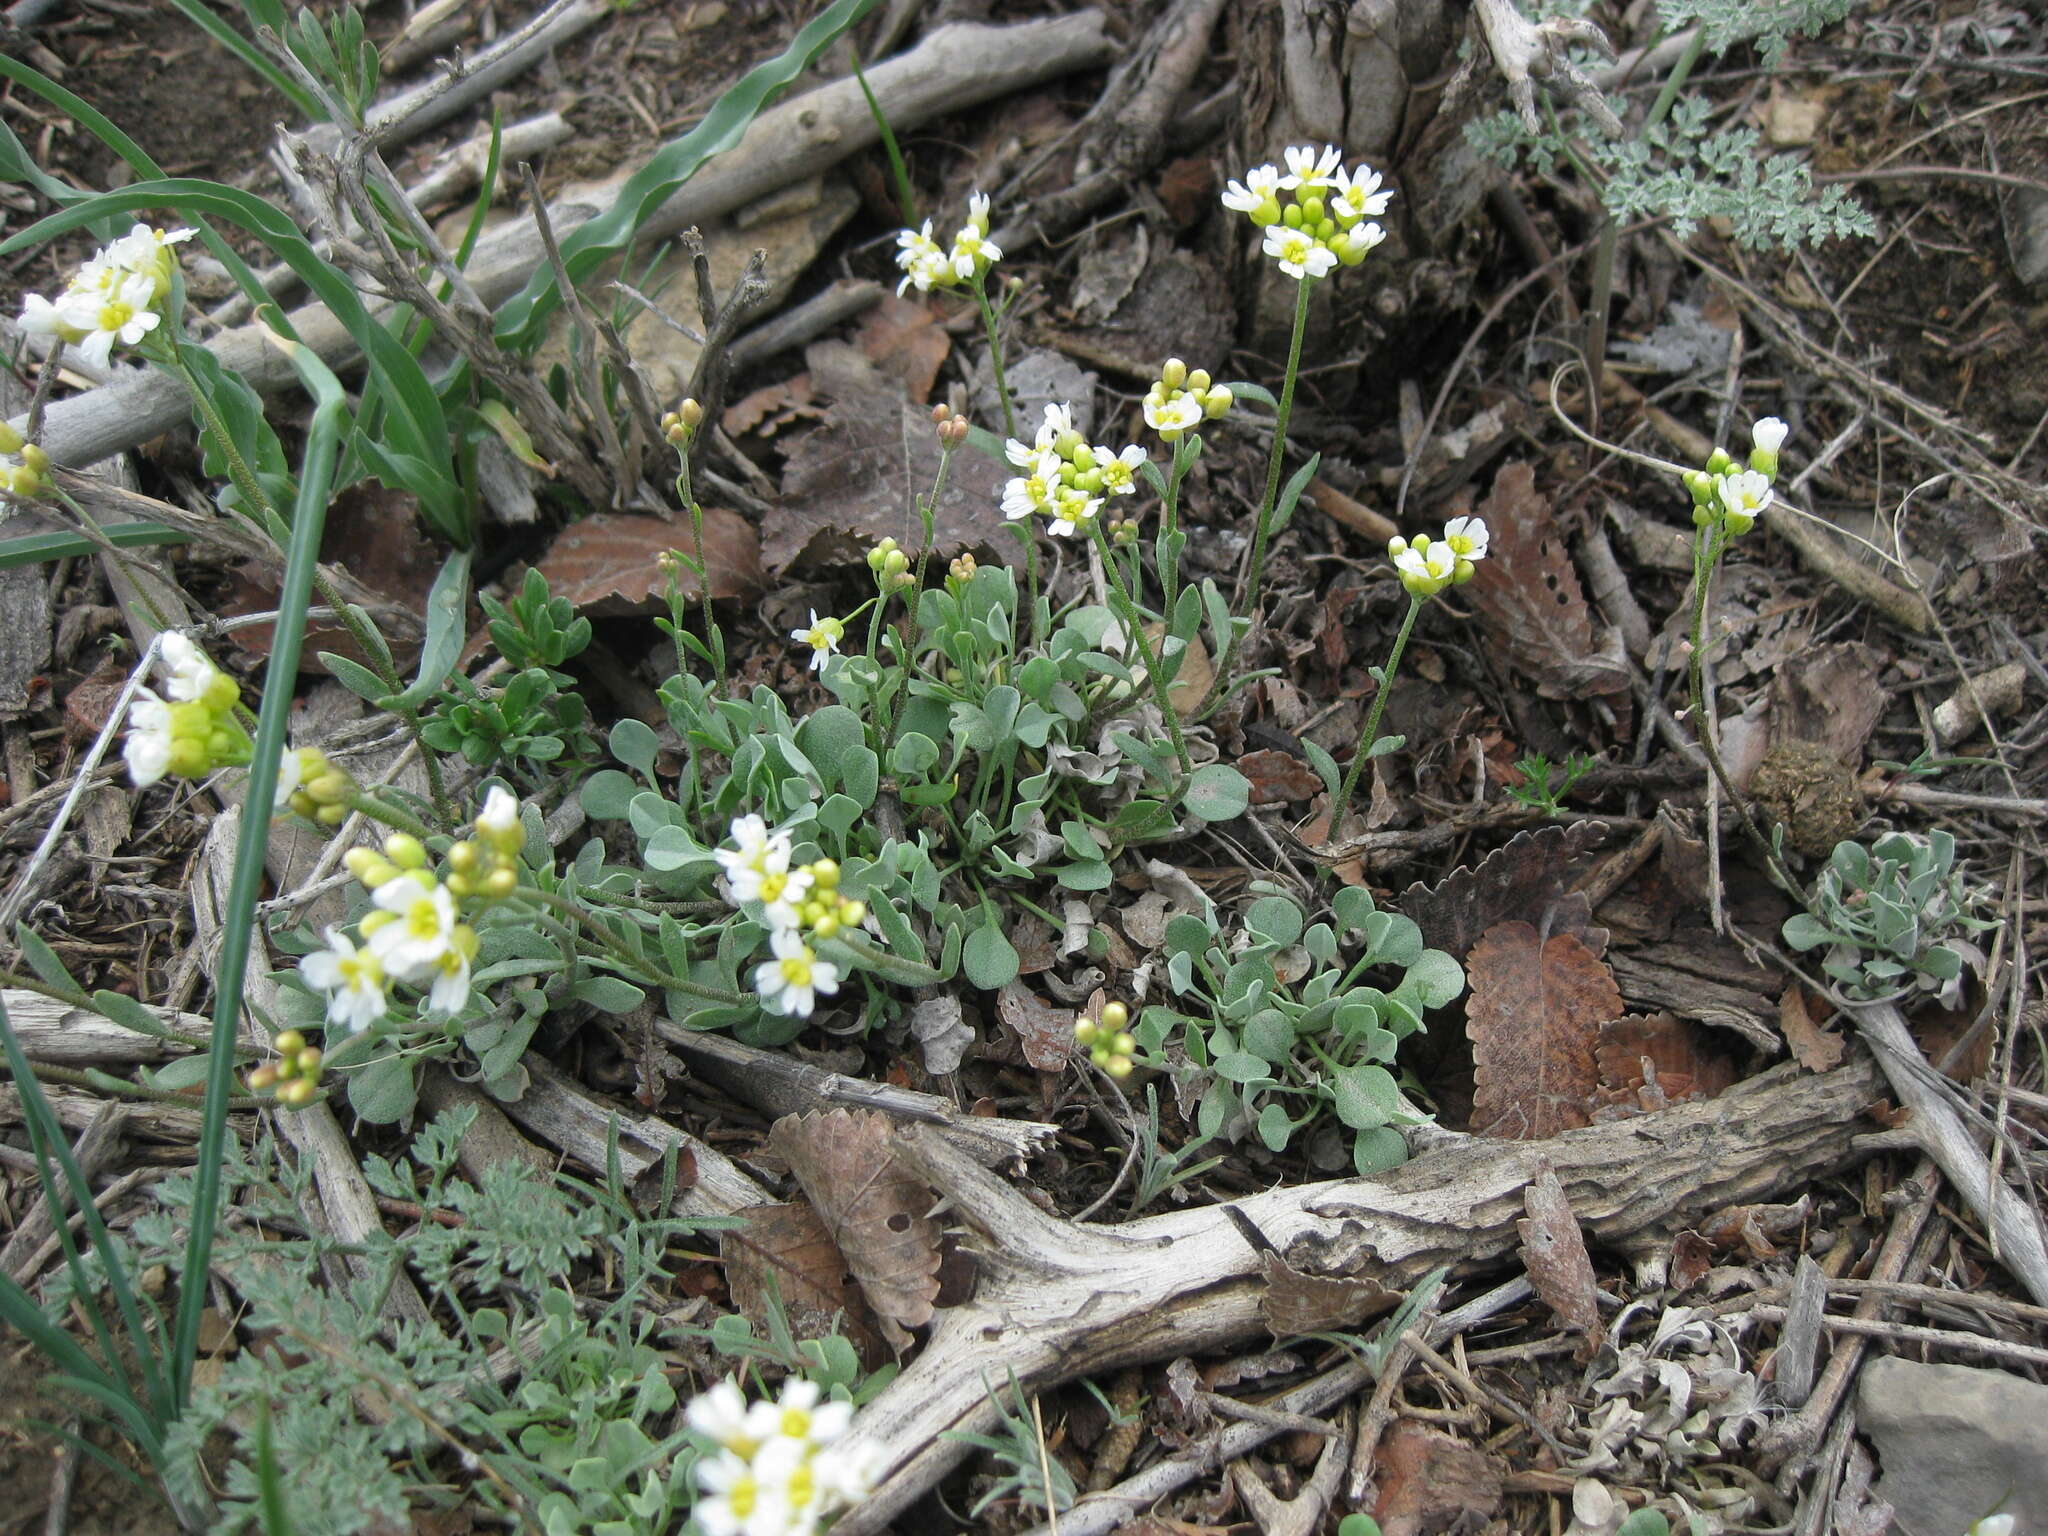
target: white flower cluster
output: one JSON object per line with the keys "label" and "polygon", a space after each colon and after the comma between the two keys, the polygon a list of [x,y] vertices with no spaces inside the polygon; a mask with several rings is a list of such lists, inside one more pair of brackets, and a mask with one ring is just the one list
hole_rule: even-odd
{"label": "white flower cluster", "polygon": [[1143,402],[1144,421],[1166,442],[1176,442],[1188,431],[1208,420],[1223,417],[1235,401],[1230,389],[1214,384],[1206,370],[1189,370],[1181,359],[1171,357],[1162,368],[1160,378],[1152,384]]}
{"label": "white flower cluster", "polygon": [[1722,526],[1731,536],[1749,532],[1758,516],[1772,505],[1780,451],[1790,429],[1776,417],[1765,417],[1754,424],[1747,469],[1737,471],[1727,451],[1716,448],[1703,469],[1686,474],[1685,482],[1694,502],[1695,527]]}
{"label": "white flower cluster", "polygon": [[362,945],[334,926],[325,930],[326,947],[302,957],[299,971],[308,986],[327,994],[327,1022],[360,1033],[388,1012],[391,983],[426,989],[426,1012],[451,1017],[468,1002],[479,937],[463,916],[464,904],[476,909],[511,896],[518,883],[516,858],[525,840],[518,799],[502,787],[493,785],[473,826],[473,836],[451,846],[440,873],[429,867],[429,854],[419,839],[400,832],[386,839],[381,853],[363,846],[350,850],[343,863],[372,896],[372,910],[357,923]]}
{"label": "white flower cluster", "polygon": [[700,1491],[692,1516],[706,1536],[812,1536],[834,1515],[856,1504],[871,1488],[873,1477],[869,1461],[834,1446],[849,1426],[852,1408],[845,1402],[819,1403],[820,1389],[815,1382],[795,1377],[785,1383],[777,1400],[749,1404],[734,1381],[723,1381],[692,1401],[684,1413],[687,1426],[717,1446],[717,1453],[699,1461],[695,1469]]}
{"label": "white flower cluster", "polygon": [[19,327],[26,334],[60,338],[71,345],[85,362],[97,368],[106,368],[114,345],[135,346],[161,324],[163,303],[170,293],[176,256],[171,247],[194,236],[191,228],[166,232],[138,222],[129,233],[100,250],[78,270],[63,293],[54,302],[34,293],[25,296]]}
{"label": "white flower cluster", "polygon": [[1051,534],[1065,536],[1090,527],[1110,497],[1130,495],[1137,489],[1136,470],[1147,458],[1142,448],[1133,444],[1119,451],[1088,444],[1072,426],[1070,405],[1048,404],[1033,443],[1009,439],[1006,451],[1009,464],[1024,472],[1008,482],[1001,505],[1005,517],[1013,521],[1034,515],[1046,516]]}
{"label": "white flower cluster", "polygon": [[932,220],[925,220],[920,230],[903,229],[898,235],[897,265],[906,273],[899,285],[899,295],[914,285],[920,292],[979,283],[1002,256],[1001,248],[990,239],[990,204],[988,196],[978,191],[970,195],[968,221],[957,232],[949,250],[934,241]]}
{"label": "white flower cluster", "polygon": [[[1374,220],[1386,214],[1393,192],[1382,188],[1382,176],[1366,167],[1347,173],[1340,148],[1295,145],[1284,150],[1285,172],[1269,164],[1249,170],[1242,182],[1231,180],[1221,199],[1226,208],[1246,214],[1254,224],[1266,230],[1262,251],[1277,261],[1283,273],[1300,280],[1320,279],[1339,265],[1356,266],[1385,238],[1385,230]],[[1292,194],[1283,205],[1281,193]]]}
{"label": "white flower cluster", "polygon": [[1489,535],[1483,519],[1465,515],[1448,521],[1439,540],[1420,535],[1412,542],[1398,536],[1389,542],[1388,553],[1405,589],[1417,599],[1433,597],[1447,587],[1469,581],[1475,573],[1475,563],[1488,555]]}
{"label": "white flower cluster", "polygon": [[756,966],[752,980],[766,1010],[787,1017],[809,1017],[819,997],[836,994],[842,979],[840,967],[817,956],[810,939],[830,939],[846,928],[857,926],[867,917],[865,904],[838,894],[839,866],[828,858],[792,868],[793,843],[786,829],[769,830],[760,815],[745,815],[732,821],[729,834],[736,848],[717,850],[715,856],[723,872],[726,899],[738,909],[758,905],[769,934],[772,958]]}

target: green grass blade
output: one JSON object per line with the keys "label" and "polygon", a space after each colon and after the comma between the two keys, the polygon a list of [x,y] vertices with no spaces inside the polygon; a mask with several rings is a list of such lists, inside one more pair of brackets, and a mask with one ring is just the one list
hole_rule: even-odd
{"label": "green grass blade", "polygon": [[859,56],[856,51],[852,56],[853,72],[876,126],[890,166],[898,198],[900,213],[904,227],[917,228],[914,193],[906,165],[891,126],[867,81]]}
{"label": "green grass blade", "polygon": [[[0,571],[65,558],[88,556],[100,551],[100,544],[83,535],[59,530],[0,539]],[[128,523],[109,523],[102,527],[106,542],[120,548],[186,544],[193,541],[192,534],[167,524],[141,521]]]}
{"label": "green grass blade", "polygon": [[502,158],[502,142],[501,119],[499,111],[493,107],[486,160],[479,185],[477,198],[466,223],[463,236],[453,258],[458,270],[465,270],[473,254],[494,199]]}
{"label": "green grass blade", "polygon": [[334,469],[347,420],[344,395],[337,379],[308,347],[280,339],[315,404],[301,465],[271,655],[267,665],[235,859],[225,910],[208,1073],[190,1216],[191,1226],[171,1354],[177,1403],[188,1401],[213,1240],[220,1210],[228,1102],[232,1091],[237,1027],[258,904],[266,875],[264,861],[280,757],[284,746]]}
{"label": "green grass blade", "polygon": [[[385,429],[389,450],[384,462],[406,478],[394,482],[418,496],[423,513],[443,536],[461,547],[470,544],[467,502],[454,478],[448,431],[440,400],[419,364],[403,344],[371,316],[348,275],[320,257],[291,220],[267,202],[237,188],[205,180],[178,178],[140,183],[97,196],[51,214],[0,244],[0,256],[38,244],[109,212],[159,207],[221,218],[255,236],[291,267],[357,342],[382,382],[389,409]],[[289,336],[289,329],[275,305],[266,301],[265,313]]]}
{"label": "green grass blade", "polygon": [[[317,101],[265,54],[255,43],[244,37],[200,0],[170,0],[178,10],[292,103],[309,122],[324,122],[328,117]],[[282,36],[282,18],[277,24]]]}
{"label": "green grass blade", "polygon": [[[734,145],[757,115],[812,62],[818,53],[870,10],[877,0],[835,0],[798,32],[784,52],[753,68],[722,95],[696,129],[660,149],[643,168],[625,182],[610,208],[577,228],[561,241],[561,253],[571,281],[580,281],[604,261],[629,246],[648,217],[713,155]],[[499,309],[498,338],[509,345],[528,347],[538,339],[540,321],[559,303],[552,264],[542,264],[520,293]]]}

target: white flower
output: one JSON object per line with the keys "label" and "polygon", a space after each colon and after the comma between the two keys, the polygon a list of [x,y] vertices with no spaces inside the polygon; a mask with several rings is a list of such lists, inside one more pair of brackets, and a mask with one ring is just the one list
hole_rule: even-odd
{"label": "white flower", "polygon": [[[1984,1517],[1971,1526],[1965,1536],[2012,1536],[2016,1525],[2016,1516],[2008,1512]],[[1777,451],[1774,443],[1767,451]]]}
{"label": "white flower", "polygon": [[475,821],[476,831],[488,835],[504,836],[520,829],[519,803],[516,797],[501,785],[492,785]]}
{"label": "white flower", "polygon": [[288,746],[281,753],[274,794],[273,809],[277,812],[282,812],[295,792],[300,788],[303,777],[303,769],[298,751]]}
{"label": "white flower", "polygon": [[1222,203],[1229,210],[1252,214],[1268,201],[1277,202],[1277,194],[1283,185],[1279,169],[1269,164],[1257,167],[1247,172],[1242,183],[1232,179],[1222,195]]}
{"label": "white flower", "polygon": [[453,896],[421,871],[409,871],[379,886],[372,897],[375,907],[394,916],[370,936],[370,950],[388,974],[401,981],[414,982],[439,971],[440,961],[450,950],[457,919]]}
{"label": "white flower", "polygon": [[135,346],[162,321],[150,306],[156,301],[156,285],[150,277],[132,273],[125,275],[109,293],[75,292],[58,301],[63,321],[83,333],[74,345],[82,361],[101,370],[109,365],[113,345]]}
{"label": "white flower", "polygon": [[471,959],[461,946],[452,943],[436,963],[435,973],[426,1004],[429,1012],[450,1016],[460,1012],[468,1000],[471,988]]}
{"label": "white flower", "polygon": [[986,237],[983,231],[969,225],[961,228],[956,234],[949,258],[953,272],[960,281],[969,282],[1000,260],[1002,255],[1000,247]]}
{"label": "white flower", "polygon": [[1289,173],[1279,181],[1280,187],[1305,191],[1331,182],[1333,178],[1341,173],[1343,155],[1341,149],[1333,146],[1325,146],[1319,150],[1314,146],[1289,146],[1283,154]]}
{"label": "white flower", "polygon": [[1489,532],[1482,518],[1470,516],[1453,518],[1445,525],[1443,541],[1457,558],[1474,561],[1485,558],[1489,545]]}
{"label": "white flower", "polygon": [[949,287],[953,279],[947,252],[932,239],[932,223],[926,219],[921,230],[903,229],[898,235],[897,265],[907,274],[899,284],[899,296],[913,284],[920,292],[929,291],[935,284]]}
{"label": "white flower", "polygon": [[1092,523],[1104,503],[1101,498],[1091,498],[1078,491],[1066,491],[1059,496],[1051,509],[1052,521],[1048,531],[1051,535],[1063,537],[1077,533]]}
{"label": "white flower", "polygon": [[116,240],[102,251],[99,258],[124,271],[149,278],[158,284],[157,296],[168,291],[172,266],[177,257],[170,247],[194,237],[196,231],[191,228],[182,228],[168,232],[137,222],[128,234]]}
{"label": "white flower", "polygon": [[383,969],[374,951],[359,949],[347,936],[332,926],[324,930],[327,947],[304,956],[300,963],[301,975],[309,986],[327,993],[327,1018],[330,1023],[347,1027],[352,1032],[362,1032],[386,1011]]}
{"label": "white flower", "polygon": [[1160,399],[1148,394],[1143,407],[1144,418],[1149,426],[1163,436],[1180,434],[1201,424],[1206,414],[1202,405],[1191,393],[1183,392],[1170,399]]}
{"label": "white flower", "polygon": [[810,625],[791,630],[790,636],[793,640],[811,647],[813,653],[808,668],[814,671],[822,671],[827,661],[837,650],[844,636],[844,624],[837,619],[829,616],[821,620],[813,608],[810,612]]}
{"label": "white flower", "polygon": [[1774,495],[1769,478],[1755,470],[1725,475],[1720,481],[1718,493],[1725,512],[1731,517],[1752,519],[1771,505]]}
{"label": "white flower", "polygon": [[780,1439],[808,1449],[830,1443],[844,1433],[852,1417],[851,1403],[835,1401],[819,1406],[821,1386],[805,1377],[793,1376],[785,1381],[778,1400],[755,1403],[747,1412],[744,1435],[763,1447]]}
{"label": "white flower", "polygon": [[1406,589],[1414,596],[1422,597],[1433,596],[1451,583],[1456,573],[1457,557],[1447,543],[1440,541],[1429,543],[1418,541],[1417,545],[1403,548],[1393,552],[1392,561]]}
{"label": "white flower", "polygon": [[1756,422],[1752,429],[1752,441],[1755,448],[1770,454],[1778,454],[1790,430],[1783,421],[1774,417],[1766,417]]}
{"label": "white flower", "polygon": [[1362,166],[1355,172],[1347,173],[1340,170],[1332,181],[1338,192],[1329,205],[1333,214],[1341,220],[1352,220],[1383,217],[1387,213],[1393,193],[1390,189],[1382,190],[1382,178],[1379,173]]}
{"label": "white flower", "polygon": [[727,1451],[716,1458],[699,1461],[695,1469],[701,1492],[691,1514],[706,1536],[788,1536],[809,1526],[797,1526],[787,1500],[787,1483],[791,1469],[787,1452],[759,1469],[751,1461]]}
{"label": "white flower", "polygon": [[733,850],[717,850],[715,856],[725,873],[728,900],[737,907],[756,900],[765,904],[770,924],[777,929],[795,926],[794,905],[807,893],[813,880],[809,870],[791,870],[792,842],[787,831],[769,832],[761,817],[751,815],[735,819],[729,833],[739,847]]}
{"label": "white flower", "polygon": [[749,1407],[738,1385],[729,1378],[718,1383],[693,1399],[685,1409],[685,1421],[688,1427],[728,1451],[749,1460],[760,1445],[762,1438],[749,1431]]}
{"label": "white flower", "polygon": [[1030,466],[1031,474],[1013,478],[1007,482],[1000,509],[1008,519],[1015,520],[1051,508],[1059,483],[1060,470],[1063,462],[1055,453],[1040,453]]}
{"label": "white flower", "polygon": [[985,235],[990,227],[990,197],[981,191],[973,191],[969,198],[969,224]]}
{"label": "white flower", "polygon": [[39,294],[29,293],[24,296],[22,313],[17,323],[21,332],[27,335],[60,338],[68,342],[80,339],[84,332],[73,324],[62,307]]}
{"label": "white flower", "polygon": [[162,778],[168,770],[173,742],[172,721],[168,705],[148,688],[140,688],[128,711],[128,734],[122,751],[135,787],[147,787]]}
{"label": "white flower", "polygon": [[1264,253],[1276,259],[1283,273],[1298,279],[1322,278],[1337,264],[1337,256],[1313,237],[1300,230],[1283,225],[1273,225],[1268,228],[1263,244]]}
{"label": "white flower", "polygon": [[1094,449],[1098,469],[1102,475],[1104,492],[1109,495],[1127,495],[1136,492],[1135,472],[1147,457],[1141,446],[1131,444],[1115,455],[1106,448]]}
{"label": "white flower", "polygon": [[158,654],[165,681],[165,691],[172,700],[193,701],[202,697],[218,671],[203,650],[181,631],[168,630],[161,637]]}
{"label": "white flower", "polygon": [[794,927],[777,929],[770,937],[772,959],[755,967],[754,986],[768,1012],[790,1017],[809,1017],[819,997],[836,993],[841,982],[837,965],[819,959]]}
{"label": "white flower", "polygon": [[1374,248],[1385,240],[1385,231],[1378,223],[1365,222],[1346,230],[1339,231],[1334,237],[1331,249],[1338,258],[1355,263],[1362,260]]}

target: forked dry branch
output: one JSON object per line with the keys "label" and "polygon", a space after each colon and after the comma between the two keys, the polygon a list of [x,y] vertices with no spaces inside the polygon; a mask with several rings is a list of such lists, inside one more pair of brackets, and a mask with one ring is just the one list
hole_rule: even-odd
{"label": "forked dry branch", "polygon": [[981,1268],[972,1300],[941,1312],[923,1352],[858,1418],[852,1434],[878,1453],[885,1474],[873,1496],[836,1525],[837,1536],[872,1536],[970,1452],[946,1432],[986,1430],[995,1420],[988,1388],[1015,1374],[1028,1392],[1128,1365],[1216,1349],[1262,1331],[1263,1284],[1255,1231],[1296,1268],[1313,1275],[1359,1275],[1400,1290],[1442,1264],[1470,1273],[1512,1253],[1529,1183],[1554,1170],[1591,1243],[1647,1246],[1723,1207],[1772,1199],[1837,1172],[1862,1158],[1857,1122],[1879,1082],[1875,1067],[1863,1058],[1824,1076],[1776,1067],[1719,1098],[1527,1143],[1471,1138],[1425,1153],[1385,1177],[1278,1188],[1238,1200],[1107,1227],[1077,1225],[1046,1214],[1003,1179],[922,1126],[902,1129],[897,1150],[950,1206],[950,1219],[966,1225]]}

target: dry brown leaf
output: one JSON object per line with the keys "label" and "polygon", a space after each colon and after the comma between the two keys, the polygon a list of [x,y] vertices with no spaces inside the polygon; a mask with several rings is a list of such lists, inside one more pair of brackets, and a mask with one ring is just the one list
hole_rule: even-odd
{"label": "dry brown leaf", "polygon": [[864,314],[853,340],[879,371],[902,384],[911,402],[921,404],[928,400],[939,372],[951,350],[951,341],[930,305],[894,295],[886,295]]}
{"label": "dry brown leaf", "polygon": [[930,1322],[939,1288],[940,1225],[929,1216],[935,1197],[921,1181],[901,1171],[892,1155],[895,1127],[885,1114],[842,1110],[784,1117],[772,1127],[768,1145],[788,1163],[877,1317],[883,1336],[899,1354],[913,1341],[907,1329]]}
{"label": "dry brown leaf", "polygon": [[[903,400],[900,388],[848,342],[816,342],[806,353],[815,385],[834,402],[821,422],[793,444],[784,468],[781,499],[762,520],[761,559],[776,575],[799,563],[810,567],[858,561],[880,537],[893,537],[914,554],[922,543],[921,527],[912,512],[914,498],[931,494],[939,458],[938,441],[928,410]],[[1006,469],[972,447],[957,452],[934,513],[933,552],[943,559],[970,548],[1003,559],[1015,549],[999,506]]]}
{"label": "dry brown leaf", "polygon": [[1812,1196],[1804,1196],[1791,1204],[1759,1204],[1728,1207],[1698,1224],[1698,1234],[1716,1249],[1726,1249],[1752,1260],[1767,1260],[1778,1256],[1777,1242],[1796,1235],[1806,1227],[1813,1212]]}
{"label": "dry brown leaf", "polygon": [[[1674,1103],[1715,1098],[1735,1083],[1735,1070],[1728,1058],[1710,1049],[1700,1027],[1667,1013],[1628,1015],[1602,1027],[1594,1050],[1600,1074],[1600,1102],[1651,1109]],[[1652,1091],[1655,1103],[1644,1100],[1645,1090]]]}
{"label": "dry brown leaf", "polygon": [[[658,563],[666,551],[692,552],[693,532],[686,516],[672,520],[651,516],[599,513],[565,527],[536,566],[548,583],[552,595],[568,599],[581,612],[611,617],[667,611],[666,580]],[[751,596],[763,587],[758,537],[754,529],[734,512],[708,506],[704,510],[704,549],[712,597],[719,599]],[[696,582],[686,571],[677,577],[686,596],[695,599]]]}
{"label": "dry brown leaf", "polygon": [[1506,922],[1487,930],[1468,958],[1467,1032],[1473,1044],[1475,1085],[1472,1133],[1512,1139],[1540,1139],[1589,1124],[1598,1078],[1594,1045],[1600,1026],[1622,1014],[1623,1005],[1610,970],[1580,939],[1568,934],[1554,934],[1545,942],[1528,922]]}
{"label": "dry brown leaf", "polygon": [[1048,1004],[1015,979],[998,990],[997,1011],[1004,1026],[1018,1039],[1026,1062],[1038,1071],[1061,1071],[1074,1051],[1075,1010]]}
{"label": "dry brown leaf", "polygon": [[1398,898],[1397,908],[1416,922],[1427,944],[1462,961],[1482,932],[1510,918],[1536,917],[1552,934],[1570,933],[1582,939],[1595,954],[1605,953],[1606,930],[1590,928],[1591,911],[1585,898],[1567,890],[1590,863],[1590,854],[1605,841],[1608,828],[1599,822],[1578,822],[1565,825],[1548,825],[1522,832],[1474,866],[1461,868],[1433,886],[1414,884]]}
{"label": "dry brown leaf", "polygon": [[1687,1291],[1712,1268],[1712,1245],[1696,1231],[1686,1230],[1677,1234],[1673,1241],[1668,1271],[1670,1283],[1675,1292]]}
{"label": "dry brown leaf", "polygon": [[846,1263],[825,1224],[807,1200],[757,1205],[735,1212],[739,1225],[719,1234],[720,1251],[734,1308],[764,1334],[770,1309],[778,1298],[796,1339],[821,1339],[839,1328],[854,1344],[864,1361],[882,1364],[882,1342],[860,1293],[850,1286]]}
{"label": "dry brown leaf", "polygon": [[1527,1217],[1516,1222],[1522,1245],[1518,1251],[1531,1284],[1563,1325],[1586,1336],[1580,1358],[1589,1358],[1605,1334],[1598,1310],[1595,1278],[1581,1228],[1556,1173],[1547,1169],[1524,1189]]}
{"label": "dry brown leaf", "polygon": [[1373,1512],[1386,1536],[1418,1536],[1423,1530],[1476,1529],[1499,1511],[1503,1489],[1503,1466],[1497,1458],[1416,1420],[1399,1418],[1381,1441],[1376,1460],[1380,1490]]}
{"label": "dry brown leaf", "polygon": [[1780,999],[1779,1020],[1780,1028],[1795,1059],[1809,1071],[1817,1074],[1829,1071],[1840,1065],[1846,1051],[1846,1043],[1840,1035],[1823,1030],[1809,1008],[1802,988],[1795,983],[1787,986]]}
{"label": "dry brown leaf", "polygon": [[1630,675],[1618,635],[1610,629],[1598,635],[1578,577],[1556,527],[1550,499],[1536,492],[1533,468],[1519,460],[1502,466],[1486,501],[1479,507],[1490,536],[1489,553],[1464,591],[1490,629],[1504,642],[1510,662],[1535,681],[1542,696],[1565,699],[1627,692]]}
{"label": "dry brown leaf", "polygon": [[1404,1297],[1369,1278],[1311,1276],[1295,1268],[1275,1252],[1262,1255],[1261,1271],[1267,1286],[1260,1299],[1261,1320],[1276,1338],[1289,1338],[1353,1327],[1397,1308]]}
{"label": "dry brown leaf", "polygon": [[1787,659],[1773,670],[1770,691],[1770,737],[1773,744],[1796,739],[1823,749],[1837,760],[1853,766],[1860,763],[1866,743],[1889,702],[1889,695],[1878,679],[1886,661],[1874,647],[1858,642],[1842,642],[1813,647]]}
{"label": "dry brown leaf", "polygon": [[1236,766],[1252,786],[1250,798],[1253,805],[1273,805],[1307,800],[1322,792],[1324,787],[1321,778],[1305,760],[1278,749],[1265,749],[1245,754],[1236,760]]}
{"label": "dry brown leaf", "polygon": [[823,415],[823,408],[815,403],[811,377],[808,372],[800,372],[785,380],[757,388],[726,408],[721,419],[722,428],[735,439],[754,431],[763,438],[773,437],[776,432],[800,419],[816,419]]}

